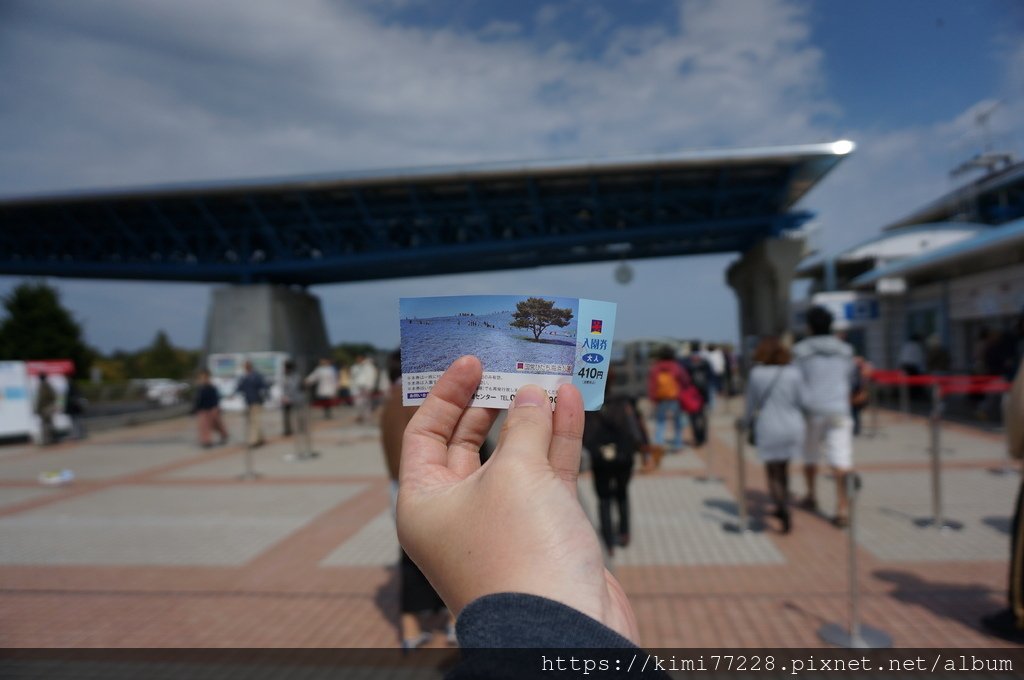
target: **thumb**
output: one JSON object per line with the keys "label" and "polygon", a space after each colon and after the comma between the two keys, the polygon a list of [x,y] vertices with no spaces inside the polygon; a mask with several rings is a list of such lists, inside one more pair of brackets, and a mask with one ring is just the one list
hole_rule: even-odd
{"label": "thumb", "polygon": [[502,437],[498,449],[506,455],[514,450],[517,458],[531,460],[535,462],[546,462],[552,435],[552,412],[549,397],[543,389],[535,385],[527,385],[519,389],[507,416]]}

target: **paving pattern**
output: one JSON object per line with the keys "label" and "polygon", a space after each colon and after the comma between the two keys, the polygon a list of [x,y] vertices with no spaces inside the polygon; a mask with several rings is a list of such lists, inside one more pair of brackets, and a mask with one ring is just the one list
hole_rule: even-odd
{"label": "paving pattern", "polygon": [[[266,414],[268,444],[252,453],[259,480],[239,481],[244,450],[236,444],[206,451],[194,447],[194,423],[183,419],[98,434],[87,441],[40,449],[24,445],[0,447],[0,646],[64,647],[391,647],[397,643],[398,590],[397,543],[389,507],[389,490],[375,427],[355,424],[349,410],[329,420],[314,418],[316,461],[286,462],[293,443],[281,437],[278,414]],[[723,408],[713,420],[710,445],[666,457],[657,472],[634,475],[632,486],[632,543],[609,560],[636,610],[645,646],[820,646],[816,628],[846,616],[846,535],[827,522],[834,498],[830,479],[820,479],[821,515],[794,510],[794,532],[781,536],[767,513],[764,476],[754,450],[744,452],[745,489],[739,489],[732,417]],[[993,474],[1003,463],[999,436],[956,426],[943,427],[943,488],[948,517],[965,523],[960,533],[917,528],[912,520],[931,514],[927,421],[883,412],[880,437],[858,439],[855,459],[865,481],[858,512],[859,563],[864,621],[888,629],[899,646],[1000,646],[978,626],[977,618],[1001,605],[1005,584],[1009,515],[1020,476]],[[76,471],[76,483],[62,488],[41,488],[35,481],[40,471],[65,467]],[[592,518],[597,516],[592,481],[586,473],[580,480],[580,497]],[[740,498],[748,504],[753,532],[735,533]],[[708,455],[719,481],[703,481]],[[239,442],[241,419],[229,415],[229,428]],[[803,493],[799,470],[793,466],[794,495]],[[445,645],[439,628],[430,646]]]}
{"label": "paving pattern", "polygon": [[0,510],[6,506],[17,504],[27,500],[59,494],[59,490],[46,488],[34,487],[0,487]]}
{"label": "paving pattern", "polygon": [[[883,561],[952,561],[1001,560],[1009,554],[1009,518],[1006,514],[1008,499],[1011,504],[1019,485],[1019,478],[1015,475],[997,476],[986,470],[947,470],[942,476],[944,518],[964,524],[961,531],[939,531],[918,524],[933,517],[930,477],[917,472],[867,472],[862,475],[863,489],[859,497],[857,536],[860,545]],[[823,508],[833,507],[835,493],[832,479],[824,479],[819,492]]]}
{"label": "paving pattern", "polygon": [[400,553],[400,548],[391,511],[387,510],[370,520],[359,532],[337,548],[321,562],[321,566],[378,566],[385,567],[395,564]]}
{"label": "paving pattern", "polygon": [[[661,477],[641,476],[630,485],[630,503],[633,519],[631,527],[631,547],[616,551],[614,565],[619,566],[723,565],[768,563],[782,563],[784,559],[766,534],[738,537],[722,528],[736,521],[736,504],[726,486],[719,482],[705,482],[691,477]],[[597,500],[592,484],[582,483],[580,487],[582,502],[586,504],[589,516],[597,517]]]}
{"label": "paving pattern", "polygon": [[360,492],[361,485],[305,485],[299,494],[292,488],[268,485],[250,488],[194,488],[133,486],[112,488],[0,519],[0,564],[37,565],[67,564],[104,565],[241,565],[308,522],[312,517]]}

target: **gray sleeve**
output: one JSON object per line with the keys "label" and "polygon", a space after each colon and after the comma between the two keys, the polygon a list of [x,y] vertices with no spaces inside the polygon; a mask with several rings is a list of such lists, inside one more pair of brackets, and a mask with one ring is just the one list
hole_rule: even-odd
{"label": "gray sleeve", "polygon": [[468,604],[458,616],[456,625],[459,644],[461,648],[527,648],[538,649],[558,647],[563,648],[636,648],[631,642],[603,624],[568,606],[543,597],[518,593],[500,593],[482,597]]}

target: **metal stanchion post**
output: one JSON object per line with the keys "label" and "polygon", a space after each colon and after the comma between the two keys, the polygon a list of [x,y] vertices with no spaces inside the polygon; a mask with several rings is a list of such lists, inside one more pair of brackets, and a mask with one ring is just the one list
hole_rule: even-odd
{"label": "metal stanchion post", "polygon": [[745,453],[744,449],[745,441],[745,427],[740,419],[737,428],[737,497],[739,520],[739,528],[740,532],[749,532],[750,530],[747,505],[745,493],[746,488],[745,475]]}
{"label": "metal stanchion post", "polygon": [[901,410],[904,415],[909,415],[910,410],[909,387],[906,382],[900,382],[899,390],[900,402],[900,406]]}
{"label": "metal stanchion post", "polygon": [[[1013,464],[1013,460],[1010,455],[1008,447],[1001,467],[993,472],[998,475],[1006,476],[1004,475],[1018,474],[1019,470]],[[1008,393],[1003,393],[1001,407],[1004,427],[1006,426],[1011,415],[1009,408],[1009,397]]]}
{"label": "metal stanchion post", "polygon": [[260,475],[253,469],[253,447],[249,437],[251,422],[251,411],[247,405],[245,412],[243,440],[246,442],[244,452],[244,472],[237,478],[241,480],[251,480],[259,478]]}
{"label": "metal stanchion post", "polygon": [[880,435],[878,417],[879,419],[879,413],[877,387],[876,382],[872,381],[869,384],[869,403],[871,422],[870,437],[875,438]]}
{"label": "metal stanchion post", "polygon": [[312,445],[312,439],[311,424],[312,420],[311,413],[311,409],[308,400],[301,405],[303,421],[303,430],[297,440],[300,449],[296,455],[296,460],[308,460],[319,457],[319,453],[314,451]]}
{"label": "metal stanchion post", "polygon": [[832,645],[852,649],[870,649],[887,648],[892,646],[891,637],[883,631],[861,623],[859,608],[859,577],[857,569],[856,540],[856,505],[861,483],[859,476],[853,471],[846,474],[846,485],[849,502],[848,552],[849,586],[849,617],[848,628],[836,623],[828,623],[821,627],[818,632],[821,639]]}
{"label": "metal stanchion post", "polygon": [[[714,476],[713,471],[713,451],[709,448],[705,448],[705,472],[704,477],[700,480],[706,483],[723,481],[722,478]],[[705,420],[704,427],[706,432],[710,427],[710,423]],[[706,414],[703,418],[707,419]]]}
{"label": "metal stanchion post", "polygon": [[942,401],[941,388],[939,384],[932,384],[932,398],[933,402],[929,420],[930,434],[930,444],[929,451],[931,462],[932,510],[932,517],[914,520],[916,525],[923,527],[933,527],[943,530],[947,529],[956,530],[962,529],[963,525],[959,522],[947,520],[943,517],[943,509],[941,493],[941,431]]}
{"label": "metal stanchion post", "polygon": [[751,532],[745,493],[746,488],[745,471],[745,454],[744,450],[747,425],[742,417],[735,422],[736,440],[737,482],[737,490],[736,494],[738,514],[738,524],[734,525],[727,523],[723,528],[729,532],[745,534]]}

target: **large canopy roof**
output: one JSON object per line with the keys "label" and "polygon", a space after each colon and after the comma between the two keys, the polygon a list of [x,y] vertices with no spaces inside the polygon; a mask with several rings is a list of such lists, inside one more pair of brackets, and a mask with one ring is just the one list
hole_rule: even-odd
{"label": "large canopy roof", "polygon": [[0,199],[0,273],[88,278],[310,284],[515,268],[557,264],[746,250],[759,240],[799,227],[811,214],[793,210],[795,204],[854,147],[849,141],[835,143],[748,150],[695,152],[595,162],[579,161],[463,166],[267,180],[209,183]]}

